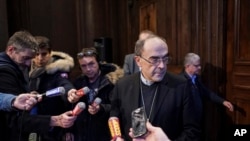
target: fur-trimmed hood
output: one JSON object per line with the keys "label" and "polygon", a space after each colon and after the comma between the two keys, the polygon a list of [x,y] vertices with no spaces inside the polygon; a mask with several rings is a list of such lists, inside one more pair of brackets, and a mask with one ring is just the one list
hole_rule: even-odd
{"label": "fur-trimmed hood", "polygon": [[[111,63],[102,63],[104,64],[100,64],[100,70],[101,68],[102,72],[106,73],[104,72],[107,71],[106,75],[110,81],[114,84],[122,77],[124,76],[124,72],[122,68],[115,64]],[[109,72],[107,68],[108,68],[108,66],[110,70]]]}
{"label": "fur-trimmed hood", "polygon": [[[59,71],[62,72],[70,72],[70,71],[74,66],[74,59],[68,54],[63,52],[55,51],[51,51],[51,59],[48,63],[45,68],[45,71],[49,74],[54,74],[54,73]],[[35,67],[33,63],[31,69],[35,69]]]}

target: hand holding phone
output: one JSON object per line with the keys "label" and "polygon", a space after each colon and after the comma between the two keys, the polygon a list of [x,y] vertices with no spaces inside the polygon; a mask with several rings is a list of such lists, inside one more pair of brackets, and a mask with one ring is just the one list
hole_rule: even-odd
{"label": "hand holding phone", "polygon": [[142,106],[141,108],[138,108],[133,111],[132,112],[131,116],[132,120],[132,129],[134,137],[135,138],[141,137],[147,133],[147,131],[146,124],[147,120],[145,112],[145,110]]}

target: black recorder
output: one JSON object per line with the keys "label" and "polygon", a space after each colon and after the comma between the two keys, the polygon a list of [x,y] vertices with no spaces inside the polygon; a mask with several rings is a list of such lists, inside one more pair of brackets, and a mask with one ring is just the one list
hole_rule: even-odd
{"label": "black recorder", "polygon": [[141,108],[138,108],[131,112],[133,113],[131,114],[132,120],[132,129],[134,137],[137,138],[141,137],[147,133],[146,124],[147,120],[145,112],[145,110],[142,106]]}

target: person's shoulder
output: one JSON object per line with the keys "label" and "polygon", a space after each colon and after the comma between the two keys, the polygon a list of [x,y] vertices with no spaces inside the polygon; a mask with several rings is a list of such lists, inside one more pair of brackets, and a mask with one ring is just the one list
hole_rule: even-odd
{"label": "person's shoulder", "polygon": [[181,84],[185,84],[187,81],[185,78],[177,74],[175,74],[171,72],[167,72],[166,75],[166,80],[170,86],[174,86],[173,87]]}
{"label": "person's shoulder", "polygon": [[122,84],[131,84],[138,80],[139,80],[140,76],[140,73],[138,72],[128,75],[126,75],[121,78],[117,81],[117,83]]}
{"label": "person's shoulder", "polygon": [[125,58],[134,58],[135,54],[133,53],[125,55]]}
{"label": "person's shoulder", "polygon": [[108,73],[105,75],[110,81],[113,85],[114,84],[120,79],[124,76],[124,71],[121,67],[116,64],[111,63],[111,64],[114,68]]}
{"label": "person's shoulder", "polygon": [[53,57],[52,61],[49,62],[46,66],[46,70],[48,74],[53,74],[58,71],[61,72],[70,72],[71,70],[74,66],[74,61],[72,57],[66,53],[64,52],[56,51],[52,51],[51,53],[52,59]]}
{"label": "person's shoulder", "polygon": [[10,68],[15,69],[16,65],[14,63],[8,56],[5,52],[1,52],[0,55],[0,67],[3,68]]}

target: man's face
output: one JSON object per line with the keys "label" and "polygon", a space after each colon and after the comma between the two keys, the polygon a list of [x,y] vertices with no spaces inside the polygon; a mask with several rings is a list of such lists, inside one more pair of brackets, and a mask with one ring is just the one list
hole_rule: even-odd
{"label": "man's face", "polygon": [[22,51],[18,51],[14,48],[16,47],[13,47],[10,52],[11,52],[10,55],[11,59],[15,62],[22,68],[27,68],[31,66],[31,62],[35,55],[36,54],[34,50],[27,48],[20,50]]}
{"label": "man's face", "polygon": [[39,67],[43,67],[46,66],[46,65],[50,59],[51,57],[51,55],[48,49],[46,48],[43,48],[39,49],[34,59],[33,60],[34,64],[35,62],[35,66]]}
{"label": "man's face", "polygon": [[78,59],[79,63],[80,66],[83,74],[87,76],[90,80],[94,80],[98,77],[99,73],[99,66],[97,61],[95,57],[91,56],[85,56],[80,59]]}
{"label": "man's face", "polygon": [[195,61],[191,64],[187,65],[187,73],[190,75],[196,75],[200,74],[201,69],[200,60],[196,60],[198,61]]}
{"label": "man's face", "polygon": [[141,71],[144,77],[148,80],[155,82],[161,81],[163,78],[166,72],[168,59],[168,49],[166,44],[161,40],[157,38],[154,38],[147,40],[144,45],[144,48],[142,52],[141,56],[136,56],[136,61],[138,65],[141,69]]}

